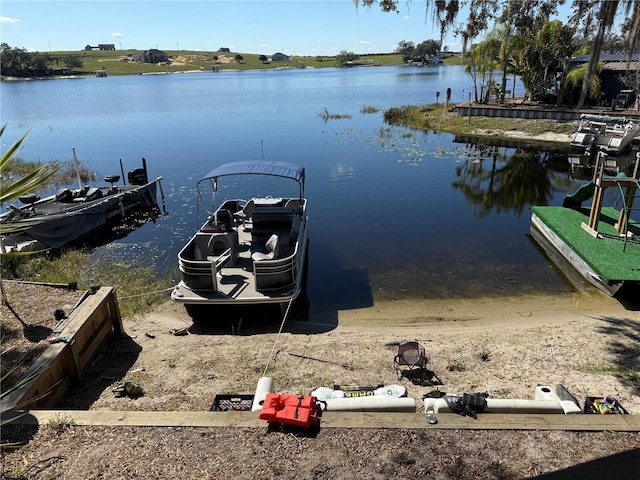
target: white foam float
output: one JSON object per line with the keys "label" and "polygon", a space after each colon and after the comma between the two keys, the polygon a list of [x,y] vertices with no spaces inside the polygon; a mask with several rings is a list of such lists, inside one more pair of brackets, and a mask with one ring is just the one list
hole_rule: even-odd
{"label": "white foam float", "polygon": [[258,381],[252,405],[251,411],[260,411],[262,407],[267,394],[270,393],[275,393],[275,388],[273,380],[269,377],[261,377]]}

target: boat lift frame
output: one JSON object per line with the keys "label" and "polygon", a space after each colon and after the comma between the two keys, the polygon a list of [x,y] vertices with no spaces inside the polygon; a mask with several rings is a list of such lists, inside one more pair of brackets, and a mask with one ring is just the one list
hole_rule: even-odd
{"label": "boat lift frame", "polygon": [[[616,230],[620,236],[625,236],[625,241],[623,250],[626,250],[626,244],[628,236],[628,224],[635,199],[640,188],[640,151],[636,155],[636,161],[632,177],[620,176],[608,176],[604,174],[604,169],[608,155],[602,151],[598,153],[593,175],[593,181],[595,188],[588,224],[582,222],[582,228],[592,235],[595,238],[600,238],[597,230],[601,211],[603,206],[604,192],[609,187],[617,187],[621,194],[623,200],[617,223],[615,225]],[[640,210],[639,207],[634,210]]]}

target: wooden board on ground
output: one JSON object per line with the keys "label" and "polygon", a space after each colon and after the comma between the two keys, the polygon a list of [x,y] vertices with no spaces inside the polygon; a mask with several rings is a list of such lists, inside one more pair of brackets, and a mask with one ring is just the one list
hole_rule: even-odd
{"label": "wooden board on ground", "polygon": [[[424,413],[362,412],[323,412],[321,419],[321,428],[356,428],[429,429],[493,430],[543,430],[640,432],[640,416],[636,415],[554,414],[478,414],[478,420],[451,413],[436,414],[438,424],[432,425],[426,422]],[[82,426],[102,426],[173,427],[177,426],[198,427],[264,427],[266,422],[258,419],[259,412],[203,412],[109,411],[33,410],[24,412],[10,412],[2,415],[2,419],[15,418],[16,423],[30,425],[45,425],[49,422],[66,422]]]}

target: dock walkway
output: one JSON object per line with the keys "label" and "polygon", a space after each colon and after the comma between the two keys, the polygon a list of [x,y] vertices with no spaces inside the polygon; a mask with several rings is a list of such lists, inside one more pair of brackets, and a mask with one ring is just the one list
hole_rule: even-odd
{"label": "dock walkway", "polygon": [[600,107],[587,107],[581,108],[543,104],[535,102],[524,102],[520,99],[509,99],[503,103],[496,102],[484,104],[473,102],[462,102],[455,106],[458,116],[466,117],[471,116],[535,119],[544,119],[562,121],[578,121],[583,114],[618,116],[630,118],[640,119],[640,111],[633,109],[615,109]]}

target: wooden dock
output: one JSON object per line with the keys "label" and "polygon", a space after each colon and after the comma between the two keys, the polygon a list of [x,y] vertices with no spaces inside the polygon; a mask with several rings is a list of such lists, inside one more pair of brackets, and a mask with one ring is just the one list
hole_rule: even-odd
{"label": "wooden dock", "polygon": [[510,99],[504,103],[480,103],[467,101],[457,104],[454,108],[460,117],[479,116],[506,118],[543,119],[562,121],[578,121],[583,114],[618,116],[623,117],[640,119],[640,111],[632,109],[615,109],[600,107],[588,107],[580,108],[542,104],[535,102],[525,102],[520,99]]}

